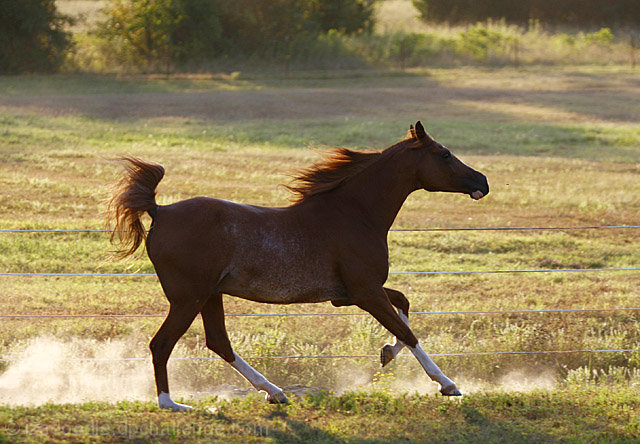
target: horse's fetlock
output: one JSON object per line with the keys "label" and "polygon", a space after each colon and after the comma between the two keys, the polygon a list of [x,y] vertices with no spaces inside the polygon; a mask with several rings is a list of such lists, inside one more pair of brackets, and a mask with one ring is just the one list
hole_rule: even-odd
{"label": "horse's fetlock", "polygon": [[406,334],[404,338],[399,338],[404,344],[412,348],[416,347],[418,343],[418,341],[414,334],[413,334],[409,329],[408,334]]}

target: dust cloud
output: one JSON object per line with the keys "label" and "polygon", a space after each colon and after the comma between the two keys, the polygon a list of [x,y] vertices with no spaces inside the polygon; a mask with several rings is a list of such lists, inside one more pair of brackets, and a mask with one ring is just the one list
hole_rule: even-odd
{"label": "dust cloud", "polygon": [[[152,364],[146,341],[131,339],[100,341],[76,338],[65,341],[50,337],[41,337],[32,339],[14,347],[2,357],[9,360],[7,368],[0,375],[0,404],[36,406],[48,403],[79,403],[91,401],[116,402],[125,400],[155,401],[155,391]],[[426,374],[407,378],[400,372],[389,377],[375,376],[362,367],[343,369],[338,381],[332,389],[338,395],[351,391],[383,390],[393,393],[435,394],[439,388]],[[451,375],[463,394],[497,391],[522,392],[553,389],[557,382],[553,372],[527,372],[523,370],[513,370],[495,382],[457,375]],[[217,395],[222,398],[244,396],[252,390],[231,385],[223,385],[206,392],[198,392],[190,378],[174,378],[176,383],[172,392],[190,397]],[[126,360],[132,357],[145,359]],[[172,372],[170,363],[170,378]]]}
{"label": "dust cloud", "polygon": [[[140,360],[122,361],[121,358],[149,356],[148,350],[143,345],[122,340],[114,341],[98,341],[75,339],[65,342],[49,337],[40,337],[13,348],[5,358],[10,360],[6,369],[0,376],[0,403],[12,405],[41,405],[47,403],[75,403],[93,401],[150,400],[154,398],[153,374],[151,360]],[[92,360],[77,360],[78,355]]]}
{"label": "dust cloud", "polygon": [[[405,393],[423,395],[432,395],[439,392],[440,386],[429,378],[426,374],[405,378],[401,371],[390,377],[384,377],[384,369],[382,377],[372,379],[371,375],[360,368],[354,368],[349,371],[340,379],[336,390],[337,394],[357,390],[381,390],[396,394]],[[493,382],[475,377],[467,377],[453,374],[452,379],[464,395],[469,394],[487,392],[519,392],[524,393],[539,390],[553,390],[557,384],[557,378],[551,370],[532,373],[525,370],[519,370],[515,369]]]}

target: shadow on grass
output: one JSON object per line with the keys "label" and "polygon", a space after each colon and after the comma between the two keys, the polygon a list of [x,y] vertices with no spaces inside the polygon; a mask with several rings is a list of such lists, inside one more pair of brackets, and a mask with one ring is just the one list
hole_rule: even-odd
{"label": "shadow on grass", "polygon": [[[211,143],[263,144],[280,147],[304,147],[318,145],[384,148],[404,137],[408,124],[420,119],[434,136],[457,152],[555,157],[630,162],[640,162],[640,130],[635,117],[640,110],[638,94],[629,82],[618,85],[603,74],[604,87],[575,85],[560,91],[540,87],[530,90],[523,89],[470,87],[466,84],[452,86],[426,75],[385,74],[371,70],[342,77],[328,74],[292,79],[237,79],[226,77],[196,78],[119,78],[115,76],[91,76],[17,77],[0,79],[0,106],[6,111],[0,127],[7,127],[4,137],[20,149],[28,136],[30,146],[52,145],[51,132],[60,133],[60,146],[69,146],[66,137],[103,143],[107,133],[110,143],[128,145],[139,140],[141,144],[156,135],[178,145],[187,141],[203,142],[202,150]],[[519,112],[522,104],[546,119],[540,120]],[[571,113],[561,121],[552,121],[547,113]],[[38,133],[17,130],[28,127],[43,130]],[[576,77],[566,73],[567,82]],[[77,77],[82,80],[75,90]],[[492,107],[491,102],[504,105]]]}
{"label": "shadow on grass", "polygon": [[287,431],[270,431],[269,436],[275,443],[299,443],[303,442],[316,443],[346,443],[347,441],[333,434],[312,426],[305,422],[288,419],[285,422],[287,426]]}
{"label": "shadow on grass", "polygon": [[275,442],[284,444],[308,442],[319,443],[396,443],[401,442],[410,443],[453,442],[462,443],[475,442],[489,443],[498,442],[509,443],[554,442],[559,440],[555,437],[538,431],[531,427],[525,427],[503,421],[492,422],[474,408],[464,408],[466,425],[452,424],[450,428],[443,424],[439,431],[428,436],[409,438],[410,432],[400,434],[396,436],[386,437],[364,438],[357,436],[340,436],[336,433],[332,433],[313,426],[307,422],[288,419],[285,422],[287,426],[287,431],[270,430],[267,436]]}
{"label": "shadow on grass", "polygon": [[463,431],[460,431],[462,436],[458,436],[454,441],[461,442],[481,442],[485,443],[496,442],[514,443],[525,442],[536,442],[545,443],[557,441],[557,438],[530,427],[525,427],[516,423],[503,421],[491,421],[476,408],[468,406],[462,406],[461,409],[466,423]]}

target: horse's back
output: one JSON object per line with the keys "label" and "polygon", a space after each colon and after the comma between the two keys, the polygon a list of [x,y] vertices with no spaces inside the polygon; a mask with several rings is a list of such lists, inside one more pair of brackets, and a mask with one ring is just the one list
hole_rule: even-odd
{"label": "horse's back", "polygon": [[169,256],[180,256],[191,268],[193,263],[214,255],[221,260],[229,260],[243,240],[254,229],[267,219],[271,219],[278,209],[246,205],[208,197],[196,197],[158,208],[147,246],[150,258],[154,263]]}

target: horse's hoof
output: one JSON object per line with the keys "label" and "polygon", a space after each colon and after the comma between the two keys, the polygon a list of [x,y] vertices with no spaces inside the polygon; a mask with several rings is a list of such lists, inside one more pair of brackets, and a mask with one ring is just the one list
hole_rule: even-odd
{"label": "horse's hoof", "polygon": [[289,401],[285,394],[281,391],[276,393],[272,395],[267,394],[266,399],[269,403],[274,404],[287,404],[290,402]]}
{"label": "horse's hoof", "polygon": [[462,394],[455,385],[450,386],[441,388],[440,393],[444,396],[462,396]]}
{"label": "horse's hoof", "polygon": [[193,407],[188,405],[180,404],[176,403],[176,406],[175,406],[171,409],[175,412],[185,412],[192,411],[193,409]]}
{"label": "horse's hoof", "polygon": [[386,365],[394,359],[393,350],[391,345],[389,344],[385,344],[381,350],[381,354],[380,356],[382,367],[386,366]]}

